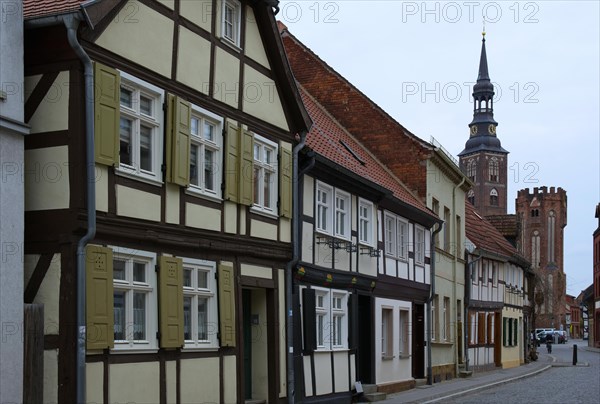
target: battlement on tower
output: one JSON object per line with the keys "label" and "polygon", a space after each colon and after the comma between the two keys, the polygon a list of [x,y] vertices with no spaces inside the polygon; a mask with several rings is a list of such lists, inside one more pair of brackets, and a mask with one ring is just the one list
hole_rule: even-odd
{"label": "battlement on tower", "polygon": [[535,197],[539,199],[566,199],[566,191],[561,187],[555,188],[557,187],[551,186],[548,190],[548,186],[543,186],[539,187],[534,187],[531,193],[529,188],[523,189],[518,191],[517,195],[517,199],[522,199],[520,198],[531,200]]}

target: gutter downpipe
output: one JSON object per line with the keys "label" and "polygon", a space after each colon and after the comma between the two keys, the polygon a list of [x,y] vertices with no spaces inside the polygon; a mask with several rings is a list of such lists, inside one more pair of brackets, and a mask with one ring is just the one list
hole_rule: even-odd
{"label": "gutter downpipe", "polygon": [[299,186],[299,168],[298,157],[299,153],[305,145],[307,132],[305,131],[300,134],[300,142],[293,148],[292,159],[292,259],[286,265],[285,287],[286,291],[285,300],[286,317],[287,321],[286,325],[287,339],[287,358],[286,362],[287,366],[287,403],[294,404],[295,398],[294,352],[293,317],[293,310],[292,293],[293,289],[292,280],[292,273],[293,269],[299,260],[299,200],[298,196]]}
{"label": "gutter downpipe", "polygon": [[64,24],[67,31],[67,37],[69,44],[84,66],[85,90],[85,98],[86,180],[87,233],[78,241],[77,252],[77,295],[76,299],[77,309],[77,328],[78,338],[76,356],[77,375],[76,380],[76,402],[80,404],[85,403],[85,353],[86,333],[85,310],[86,294],[85,247],[89,241],[95,237],[96,229],[95,177],[94,122],[94,86],[93,69],[91,60],[77,39],[77,29],[80,23],[84,18],[79,11],[66,14],[46,17],[24,22],[26,27],[39,28]]}
{"label": "gutter downpipe", "polygon": [[[456,320],[458,316],[458,308],[456,307],[457,301],[456,296],[457,298],[457,264],[459,249],[462,246],[456,245],[456,248],[454,252],[453,265],[453,302],[455,306]],[[456,229],[457,224],[456,217],[456,190],[462,186],[466,182],[466,177],[463,176],[461,182],[453,187],[452,197],[452,201],[454,216],[451,220],[454,224],[453,228]],[[455,374],[458,375],[458,346],[454,346]],[[455,334],[453,340],[459,344],[463,341],[459,341],[457,337],[458,335],[458,331],[455,327]],[[463,297],[462,301],[464,306],[464,292],[465,284],[463,284]],[[467,347],[464,347],[463,352],[464,352]],[[464,328],[464,321],[463,326]]]}
{"label": "gutter downpipe", "polygon": [[431,306],[435,293],[435,237],[442,229],[442,222],[440,221],[436,230],[432,232],[430,238],[431,254],[430,277],[431,282],[430,295],[427,301],[427,341],[427,384],[432,386],[433,382],[432,374],[431,331],[432,322],[431,313]]}

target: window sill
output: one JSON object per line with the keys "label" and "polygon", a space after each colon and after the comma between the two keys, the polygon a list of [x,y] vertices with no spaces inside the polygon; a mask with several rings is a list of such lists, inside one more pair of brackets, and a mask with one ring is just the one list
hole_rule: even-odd
{"label": "window sill", "polygon": [[269,218],[269,219],[278,220],[279,217],[277,213],[273,212],[267,212],[258,208],[255,207],[255,206],[251,206],[253,207],[250,207],[250,213],[255,214],[263,216]]}
{"label": "window sill", "polygon": [[406,354],[401,354],[397,357],[400,359],[410,359],[412,355]]}
{"label": "window sill", "polygon": [[130,353],[139,354],[152,353],[156,353],[158,352],[158,348],[141,348],[135,347],[123,346],[118,347],[115,345],[114,349],[110,349],[110,353],[113,354],[132,354]]}
{"label": "window sill", "polygon": [[193,347],[189,346],[191,347],[183,347],[181,351],[183,352],[181,353],[190,352],[216,352],[219,350],[219,346],[201,347]]}
{"label": "window sill", "polygon": [[185,193],[188,195],[208,200],[218,203],[222,203],[223,199],[219,196],[206,193],[204,193],[201,191],[196,189],[191,186],[185,188]]}
{"label": "window sill", "polygon": [[344,352],[348,352],[351,350],[348,348],[342,347],[344,348],[335,348],[331,349],[323,348],[318,348],[313,352],[317,353],[329,353]]}
{"label": "window sill", "polygon": [[432,340],[431,343],[432,345],[445,346],[450,346],[454,345],[454,343],[450,341],[436,341]]}
{"label": "window sill", "polygon": [[115,167],[115,174],[120,176],[138,181],[157,186],[162,187],[163,182],[155,178],[148,177],[143,175],[127,171],[119,167]]}
{"label": "window sill", "polygon": [[229,47],[233,50],[241,54],[242,50],[243,49],[232,41],[226,38],[222,37],[220,39],[223,44]]}
{"label": "window sill", "polygon": [[383,356],[381,357],[382,361],[386,361],[393,360],[395,357],[395,355],[391,355],[393,356]]}
{"label": "window sill", "polygon": [[407,263],[408,263],[408,258],[405,258],[399,257],[385,253],[384,252],[384,257],[386,258],[393,259],[400,262]]}

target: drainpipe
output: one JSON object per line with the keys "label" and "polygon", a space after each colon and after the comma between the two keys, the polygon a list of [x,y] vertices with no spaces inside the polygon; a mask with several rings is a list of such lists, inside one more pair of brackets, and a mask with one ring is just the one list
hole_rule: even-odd
{"label": "drainpipe", "polygon": [[87,226],[87,233],[78,241],[77,252],[77,296],[76,300],[77,310],[77,324],[78,340],[76,354],[76,366],[77,370],[76,385],[76,402],[80,404],[85,403],[85,351],[86,333],[85,310],[86,295],[85,250],[87,243],[95,237],[96,230],[95,177],[94,136],[94,83],[92,63],[89,57],[78,41],[77,36],[77,29],[80,23],[84,18],[79,11],[66,14],[41,18],[24,22],[27,28],[39,28],[64,24],[67,31],[67,37],[69,44],[84,66],[85,90],[85,106],[86,180]]}
{"label": "drainpipe", "polygon": [[[457,262],[459,250],[462,246],[456,245],[453,261],[453,303],[456,308],[457,284],[456,274],[457,270]],[[454,217],[450,219],[454,224],[453,228],[456,230],[457,223],[456,218],[456,190],[462,186],[466,182],[466,177],[463,176],[461,182],[453,187],[452,196],[452,212],[454,213]],[[458,375],[458,346],[454,346],[455,375]],[[462,343],[457,339],[457,330],[455,327],[454,336],[454,340],[458,344]],[[457,318],[458,312],[456,309],[455,319]],[[464,284],[463,286],[463,296],[464,294]],[[464,304],[464,296],[463,298],[463,306]]]}
{"label": "drainpipe", "polygon": [[436,230],[432,232],[430,238],[431,254],[430,277],[431,286],[430,291],[430,295],[427,301],[427,350],[427,384],[432,386],[433,382],[432,374],[431,333],[432,324],[431,311],[431,306],[435,293],[435,237],[442,229],[441,222],[437,222],[438,226]]}
{"label": "drainpipe", "polygon": [[299,153],[305,145],[307,132],[300,133],[300,142],[293,148],[292,159],[292,260],[287,263],[285,277],[286,297],[285,302],[287,318],[286,330],[287,330],[287,385],[287,398],[288,403],[293,404],[295,399],[294,352],[293,318],[292,287],[292,273],[295,266],[299,260],[299,246],[300,242],[299,237],[299,200],[298,196],[299,190],[299,170],[298,157]]}

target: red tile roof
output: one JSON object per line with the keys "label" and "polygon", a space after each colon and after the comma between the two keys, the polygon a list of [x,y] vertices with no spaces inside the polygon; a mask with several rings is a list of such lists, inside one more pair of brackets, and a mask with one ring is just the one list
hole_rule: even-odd
{"label": "red tile roof", "polygon": [[[339,123],[301,86],[300,91],[305,106],[313,121],[313,125],[307,137],[307,146],[317,153],[331,161],[370,181],[391,191],[395,197],[401,201],[433,216],[435,215],[415,196],[378,160]],[[345,148],[341,142],[351,149],[358,158],[356,158]]]}
{"label": "red tile roof", "polygon": [[484,217],[505,237],[516,237],[518,233],[517,218],[515,214],[508,214],[504,215],[494,215]]}
{"label": "red tile roof", "polygon": [[78,10],[80,6],[86,0],[23,0],[23,14],[25,19],[37,18],[40,17],[61,14]]}
{"label": "red tile roof", "polygon": [[487,220],[477,212],[475,208],[470,202],[465,201],[465,214],[466,218],[465,225],[466,236],[477,248],[509,258],[519,256],[515,247],[507,241],[497,229]]}

